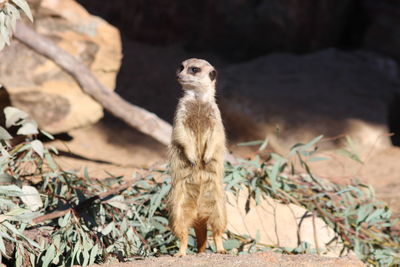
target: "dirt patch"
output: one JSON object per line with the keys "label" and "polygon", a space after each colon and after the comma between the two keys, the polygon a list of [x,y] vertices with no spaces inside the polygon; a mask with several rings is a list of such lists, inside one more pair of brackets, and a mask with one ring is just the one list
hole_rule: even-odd
{"label": "dirt patch", "polygon": [[98,123],[90,127],[74,130],[69,132],[70,140],[67,141],[57,140],[50,143],[60,151],[60,155],[57,159],[57,163],[64,169],[78,171],[81,175],[86,167],[91,177],[98,178],[103,178],[112,176],[123,176],[129,179],[134,172],[142,168],[150,168],[153,166],[165,163],[166,157],[166,147],[151,138],[140,133],[120,122],[108,118],[104,118]]}
{"label": "dirt patch", "polygon": [[249,255],[242,255],[236,256],[232,255],[210,254],[202,254],[186,256],[181,258],[177,258],[169,256],[164,256],[156,258],[147,258],[143,260],[139,260],[132,262],[97,265],[93,265],[90,267],[150,267],[167,266],[171,267],[190,266],[203,266],[224,267],[228,266],[235,267],[245,267],[245,266],[260,267],[318,267],[322,266],[327,267],[350,267],[365,266],[362,262],[354,258],[347,257],[341,258],[332,258],[313,255],[285,255],[272,252],[265,252],[263,253],[257,253]]}

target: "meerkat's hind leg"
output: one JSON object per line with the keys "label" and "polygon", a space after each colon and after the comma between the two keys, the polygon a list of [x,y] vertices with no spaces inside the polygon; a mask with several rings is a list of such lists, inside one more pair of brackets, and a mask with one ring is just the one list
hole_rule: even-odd
{"label": "meerkat's hind leg", "polygon": [[227,221],[226,216],[227,218],[225,206],[224,199],[221,197],[220,199],[216,201],[216,205],[215,206],[214,211],[209,218],[209,222],[212,230],[213,232],[213,236],[215,243],[216,249],[218,253],[226,253],[225,248],[224,250],[222,239],[222,235],[224,232],[226,228]]}
{"label": "meerkat's hind leg", "polygon": [[179,217],[178,215],[177,217],[178,219],[174,221],[174,226],[173,224],[174,232],[180,243],[179,251],[173,256],[177,257],[180,257],[185,256],[187,252],[188,242],[188,236],[189,226],[192,225],[193,221],[194,214],[192,213],[185,213],[181,212]]}
{"label": "meerkat's hind leg", "polygon": [[227,253],[223,246],[222,235],[222,233],[218,231],[217,232],[213,232],[213,236],[216,248],[217,253],[227,254],[225,253]]}
{"label": "meerkat's hind leg", "polygon": [[205,252],[206,247],[207,243],[207,219],[199,219],[201,220],[197,220],[194,225],[194,229],[196,234],[196,239],[197,243],[198,253],[202,253]]}
{"label": "meerkat's hind leg", "polygon": [[171,222],[171,227],[175,235],[178,239],[180,244],[179,245],[179,251],[173,256],[178,257],[185,256],[186,254],[187,249],[188,245],[188,235],[189,227],[192,223],[193,222],[193,218],[195,214],[189,212],[184,212],[183,205],[179,202],[174,211],[173,221],[172,219]]}
{"label": "meerkat's hind leg", "polygon": [[176,234],[178,238],[180,243],[179,250],[175,255],[174,253],[174,257],[179,257],[186,256],[187,249],[188,245],[188,230],[187,228],[179,230],[179,233]]}
{"label": "meerkat's hind leg", "polygon": [[215,218],[214,216],[213,221],[210,221],[210,223],[212,230],[213,234],[213,238],[215,243],[217,253],[221,253],[225,254],[226,252],[223,246],[222,235],[224,231],[226,223],[225,222],[226,219],[225,219],[221,217]]}

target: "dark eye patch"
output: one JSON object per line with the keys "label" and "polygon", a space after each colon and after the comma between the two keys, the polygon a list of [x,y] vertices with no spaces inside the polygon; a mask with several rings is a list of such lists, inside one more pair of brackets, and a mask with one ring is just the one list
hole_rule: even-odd
{"label": "dark eye patch", "polygon": [[189,67],[188,69],[188,73],[191,74],[195,74],[201,72],[201,69],[197,67]]}
{"label": "dark eye patch", "polygon": [[212,81],[216,79],[217,74],[216,70],[212,70],[209,74],[210,80]]}

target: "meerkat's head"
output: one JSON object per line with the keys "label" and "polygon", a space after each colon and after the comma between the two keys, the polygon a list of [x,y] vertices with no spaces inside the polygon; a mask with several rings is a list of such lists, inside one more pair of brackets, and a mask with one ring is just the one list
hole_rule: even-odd
{"label": "meerkat's head", "polygon": [[217,73],[213,66],[205,60],[194,58],[184,60],[181,65],[177,70],[177,80],[182,86],[183,90],[194,90],[200,93],[206,93],[211,90],[215,90],[216,79]]}

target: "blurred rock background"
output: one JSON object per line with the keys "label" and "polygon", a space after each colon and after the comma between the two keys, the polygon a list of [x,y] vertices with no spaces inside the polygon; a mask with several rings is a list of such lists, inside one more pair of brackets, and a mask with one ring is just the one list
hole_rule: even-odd
{"label": "blurred rock background", "polygon": [[[72,129],[90,125],[99,120],[103,115],[102,107],[83,92],[78,84],[71,76],[50,60],[39,54],[22,44],[14,42],[14,44],[1,52],[0,76],[1,83],[5,88],[13,105],[26,111],[33,116],[41,128],[54,134],[69,132]],[[121,62],[121,43],[119,31],[101,18],[92,16],[81,6],[73,0],[59,1],[43,0],[35,11],[35,27],[38,32],[52,39],[62,48],[75,56],[82,62],[87,65],[100,81],[111,89],[115,88],[116,78]]]}
{"label": "blurred rock background", "polygon": [[[176,102],[180,92],[171,76],[176,65],[183,59],[190,56],[206,57],[220,70],[219,94],[231,140],[263,137],[277,127],[281,130],[285,147],[292,145],[295,140],[304,141],[320,133],[330,137],[342,134],[352,134],[363,145],[371,145],[379,135],[378,147],[386,147],[399,142],[397,135],[390,137],[384,133],[399,131],[396,103],[399,90],[396,37],[399,33],[397,19],[400,5],[390,1],[347,0],[343,1],[261,1],[257,0],[239,1],[204,1],[193,3],[182,1],[163,2],[158,0],[144,1],[129,1],[123,0],[107,3],[91,0],[80,0],[82,4],[92,13],[100,16],[119,28],[123,37],[124,58],[118,78],[117,91],[132,102],[153,111],[166,120],[171,121]],[[245,116],[245,123],[256,121],[255,130],[243,130],[242,125],[235,125],[236,115]]]}

